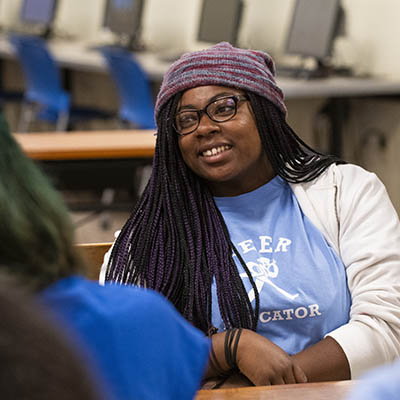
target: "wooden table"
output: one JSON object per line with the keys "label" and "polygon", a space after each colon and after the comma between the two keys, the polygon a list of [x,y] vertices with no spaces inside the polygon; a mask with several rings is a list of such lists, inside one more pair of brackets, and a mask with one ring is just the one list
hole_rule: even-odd
{"label": "wooden table", "polygon": [[26,154],[33,159],[42,161],[65,160],[113,159],[130,158],[151,158],[154,153],[155,140],[154,131],[150,130],[126,130],[124,131],[114,130],[112,131],[93,131],[62,133],[57,132],[35,133],[15,133],[14,136],[19,143]]}
{"label": "wooden table", "polygon": [[[112,130],[110,131],[89,131],[81,132],[77,131],[65,133],[54,132],[38,133],[13,133],[14,136],[28,156],[38,162],[43,171],[49,176],[57,189],[69,192],[84,192],[101,193],[106,189],[122,189],[131,195],[131,199],[120,202],[115,201],[108,207],[117,209],[130,210],[137,194],[139,178],[135,176],[135,171],[138,167],[151,164],[154,151],[156,138],[153,130]],[[91,211],[105,206],[97,200],[68,202],[69,207],[73,210]]]}
{"label": "wooden table", "polygon": [[101,267],[103,263],[105,253],[109,250],[112,245],[112,242],[107,242],[103,243],[83,243],[74,245],[77,251],[78,251],[85,261],[87,266],[86,274],[87,278],[98,281]]}
{"label": "wooden table", "polygon": [[344,400],[347,394],[350,390],[354,382],[350,381],[340,381],[336,382],[311,383],[303,384],[269,386],[247,387],[226,389],[206,390],[199,390],[195,400]]}

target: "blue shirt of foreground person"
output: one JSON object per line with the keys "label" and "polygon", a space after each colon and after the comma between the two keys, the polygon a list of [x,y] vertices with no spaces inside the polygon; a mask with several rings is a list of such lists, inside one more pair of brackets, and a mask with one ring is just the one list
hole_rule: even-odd
{"label": "blue shirt of foreground person", "polygon": [[133,287],[114,285],[101,286],[84,278],[74,276],[62,279],[46,288],[41,294],[42,301],[66,324],[89,351],[89,357],[117,399],[125,400],[132,399],[192,399],[199,387],[208,359],[209,342],[202,333],[184,320],[171,304],[160,295],[152,291]]}
{"label": "blue shirt of foreground person", "polygon": [[346,400],[398,400],[400,397],[400,359],[394,363],[377,368],[366,374],[357,384]]}

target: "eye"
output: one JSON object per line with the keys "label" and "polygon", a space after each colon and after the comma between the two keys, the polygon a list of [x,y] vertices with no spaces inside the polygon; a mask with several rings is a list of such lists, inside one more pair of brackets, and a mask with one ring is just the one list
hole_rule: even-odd
{"label": "eye", "polygon": [[185,128],[190,127],[196,124],[197,122],[197,114],[198,113],[189,111],[187,112],[182,112],[176,115],[176,123],[177,127],[181,128]]}
{"label": "eye", "polygon": [[212,111],[215,116],[221,116],[219,117],[227,116],[231,115],[235,110],[235,101],[231,98],[225,98],[227,99],[222,99],[217,101],[213,104]]}

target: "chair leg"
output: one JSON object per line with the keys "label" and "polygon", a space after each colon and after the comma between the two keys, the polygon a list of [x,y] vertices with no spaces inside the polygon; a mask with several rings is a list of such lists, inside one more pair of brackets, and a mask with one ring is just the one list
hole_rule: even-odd
{"label": "chair leg", "polygon": [[100,225],[102,229],[107,230],[110,228],[111,224],[111,217],[110,212],[106,209],[113,203],[115,196],[115,189],[110,188],[106,188],[105,190],[104,188],[101,198],[101,204],[105,209],[106,210],[102,212],[100,221]]}
{"label": "chair leg", "polygon": [[23,102],[21,108],[20,118],[19,119],[17,128],[17,132],[27,132],[30,124],[33,120],[36,112],[36,105],[32,103],[28,102]]}
{"label": "chair leg", "polygon": [[58,116],[56,127],[56,131],[60,131],[64,132],[67,130],[69,119],[69,112],[67,111],[65,112],[60,112]]}

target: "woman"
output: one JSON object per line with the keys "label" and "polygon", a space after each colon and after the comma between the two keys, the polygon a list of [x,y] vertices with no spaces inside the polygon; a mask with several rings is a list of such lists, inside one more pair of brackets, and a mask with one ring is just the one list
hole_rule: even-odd
{"label": "woman", "polygon": [[9,132],[5,121],[0,119],[0,270],[17,278],[35,291],[41,302],[50,309],[81,352],[98,378],[97,388],[105,386],[115,399],[163,399],[192,398],[198,387],[208,360],[209,342],[202,333],[185,321],[168,302],[157,293],[143,289],[107,285],[103,287],[80,276],[84,267],[74,251],[72,229],[67,212],[56,191],[51,187],[42,173],[23,153]]}
{"label": "woman", "polygon": [[392,283],[400,280],[400,228],[398,218],[382,184],[376,176],[356,166],[346,164],[334,157],[318,153],[302,142],[285,121],[286,111],[282,92],[275,83],[273,62],[267,53],[238,49],[225,42],[206,50],[186,54],[171,66],[164,79],[156,102],[157,139],[152,175],[145,191],[115,242],[108,263],[102,271],[106,281],[145,286],[163,293],[190,322],[212,337],[213,358],[206,376],[224,376],[238,370],[254,384],[274,384],[354,378],[367,369],[391,360],[400,354],[400,326],[399,287]]}

